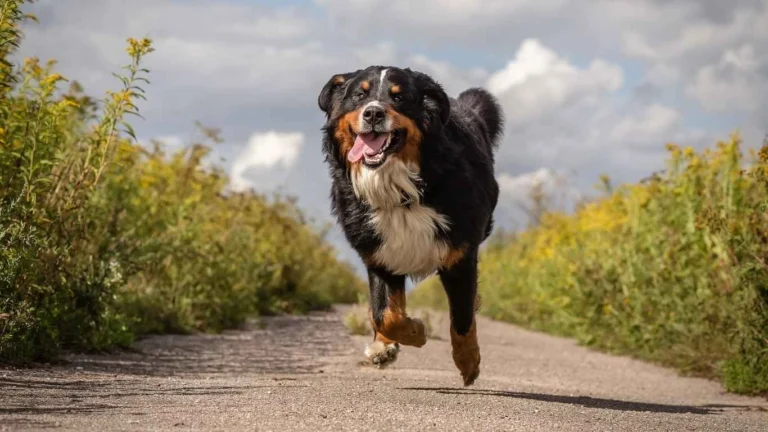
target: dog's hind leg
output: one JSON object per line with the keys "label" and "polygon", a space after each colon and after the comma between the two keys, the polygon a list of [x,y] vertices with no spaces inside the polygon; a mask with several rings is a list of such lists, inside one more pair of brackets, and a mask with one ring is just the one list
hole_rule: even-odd
{"label": "dog's hind leg", "polygon": [[395,360],[399,351],[399,344],[420,347],[426,343],[425,325],[419,320],[407,316],[406,309],[405,286],[405,276],[395,275],[380,269],[368,269],[369,281],[372,326],[376,334],[373,342],[366,350],[366,354],[371,361],[381,367]]}
{"label": "dog's hind leg", "polygon": [[459,261],[449,268],[440,271],[440,277],[449,300],[451,320],[451,333],[452,353],[454,362],[461,373],[465,386],[472,385],[480,373],[480,355],[476,329],[475,314],[477,287],[477,248],[468,250]]}

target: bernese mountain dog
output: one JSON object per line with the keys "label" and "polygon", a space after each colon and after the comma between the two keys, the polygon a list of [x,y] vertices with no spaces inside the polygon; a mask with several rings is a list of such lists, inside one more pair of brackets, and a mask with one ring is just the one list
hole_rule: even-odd
{"label": "bernese mountain dog", "polygon": [[479,374],[480,355],[475,322],[479,246],[491,233],[499,189],[494,173],[494,153],[502,132],[503,112],[496,99],[481,87],[465,90],[455,99],[448,96],[440,84],[426,74],[406,68],[371,66],[364,69],[332,76],[318,96],[318,106],[327,115],[323,131],[323,150],[331,177],[331,208],[348,241],[367,266],[370,292],[370,316],[375,337],[364,353],[380,369],[395,361],[402,345],[421,347],[427,342],[423,322],[406,315],[405,277],[418,280],[437,272],[448,296],[450,307],[452,356],[466,386],[473,384]]}

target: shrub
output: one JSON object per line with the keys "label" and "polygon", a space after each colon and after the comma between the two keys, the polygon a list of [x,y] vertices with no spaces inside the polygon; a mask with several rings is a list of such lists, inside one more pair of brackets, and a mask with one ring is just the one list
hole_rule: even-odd
{"label": "shrub", "polygon": [[[148,71],[140,66],[142,58],[153,51],[150,39],[128,39],[129,63],[117,77],[123,86],[100,103],[85,95],[75,81],[64,92],[59,88],[67,79],[53,71],[56,62],[43,63],[32,57],[18,68],[9,61],[20,41],[19,24],[27,18],[20,10],[21,1],[6,1],[0,9],[0,206],[0,361],[17,363],[55,359],[62,349],[94,350],[128,345],[139,335],[151,332],[202,330],[216,331],[241,324],[251,314],[303,311],[325,307],[334,301],[355,302],[362,283],[349,266],[336,260],[334,251],[289,198],[269,198],[252,192],[232,194],[225,190],[229,180],[218,168],[203,169],[208,149],[203,142],[167,156],[159,145],[149,150],[131,141],[135,136],[126,116],[139,114],[135,102],[143,97]],[[215,132],[203,129],[207,138],[217,140]]]}
{"label": "shrub", "polygon": [[[494,318],[553,333],[574,337],[588,346],[647,359],[675,367],[687,373],[721,378],[729,390],[747,393],[768,392],[768,184],[768,143],[745,164],[739,136],[733,136],[729,142],[719,142],[715,148],[698,154],[692,149],[671,145],[667,171],[641,183],[622,186],[604,197],[582,205],[573,215],[554,212],[545,214],[539,225],[529,228],[502,245],[487,249],[481,259],[479,288],[483,298],[482,312]],[[419,286],[411,298],[428,300],[441,290],[438,280],[433,277]]]}

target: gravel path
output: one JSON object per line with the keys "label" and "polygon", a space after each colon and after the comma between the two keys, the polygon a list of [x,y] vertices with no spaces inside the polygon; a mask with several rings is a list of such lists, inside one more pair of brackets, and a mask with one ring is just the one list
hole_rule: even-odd
{"label": "gravel path", "polygon": [[679,377],[675,372],[630,359],[605,355],[576,346],[572,341],[547,336],[481,318],[478,322],[482,357],[481,376],[473,387],[464,388],[451,359],[446,316],[433,317],[438,337],[420,349],[404,347],[397,363],[382,372],[362,363],[362,350],[371,337],[349,336],[340,319],[346,308],[337,312],[298,317],[277,317],[266,320],[266,325],[217,335],[159,336],[141,341],[134,352],[107,356],[72,356],[69,365],[30,370],[0,369],[0,430],[149,431],[219,430],[224,431],[351,430],[623,431],[768,431],[768,401],[761,398],[748,398],[725,393],[719,384],[705,380]]}

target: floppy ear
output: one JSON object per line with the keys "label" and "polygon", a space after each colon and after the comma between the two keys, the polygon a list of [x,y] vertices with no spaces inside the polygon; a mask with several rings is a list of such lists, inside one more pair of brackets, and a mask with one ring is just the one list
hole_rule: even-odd
{"label": "floppy ear", "polygon": [[442,86],[426,74],[420,72],[412,71],[416,78],[417,85],[424,97],[424,103],[427,110],[438,116],[442,124],[446,124],[450,117],[450,102],[448,97]]}
{"label": "floppy ear", "polygon": [[328,113],[332,107],[334,100],[338,93],[348,81],[356,76],[359,71],[340,74],[336,74],[325,84],[318,97],[318,106],[323,112]]}

